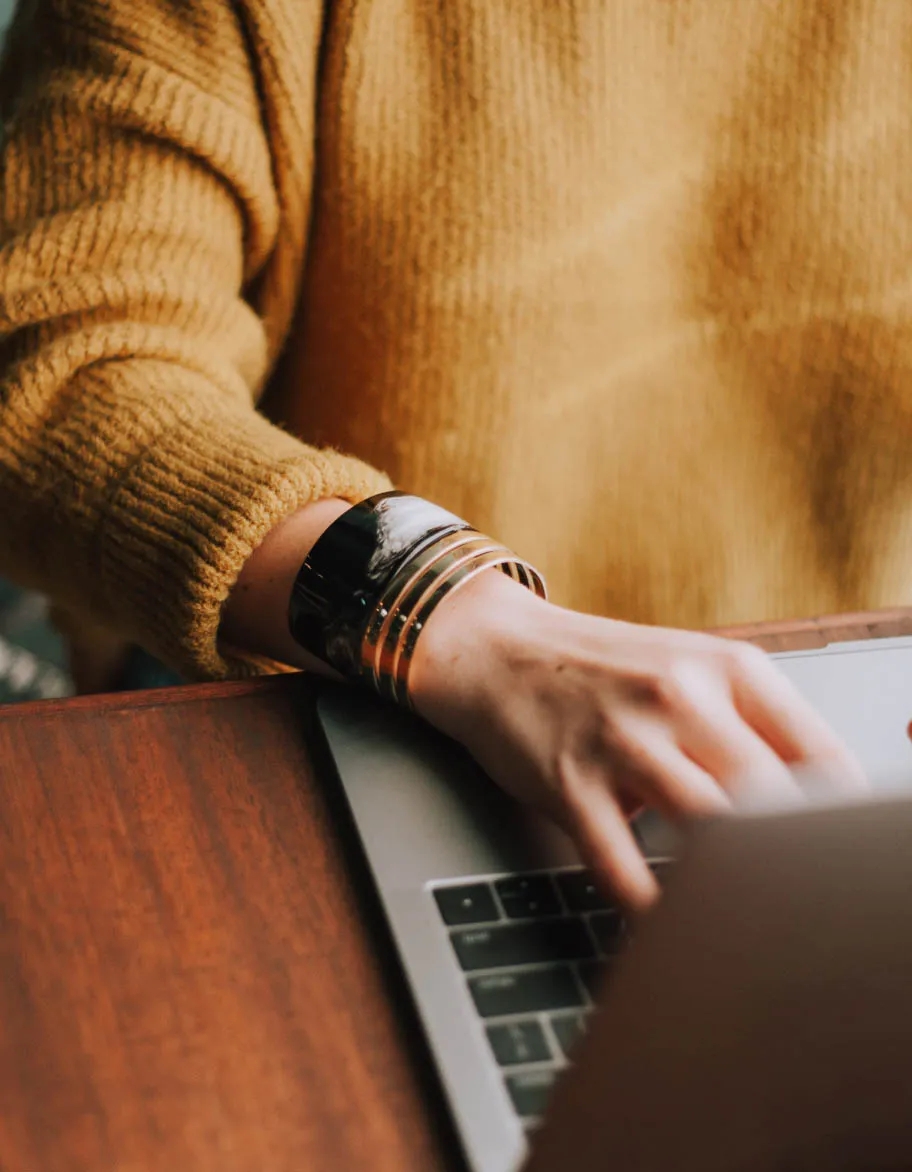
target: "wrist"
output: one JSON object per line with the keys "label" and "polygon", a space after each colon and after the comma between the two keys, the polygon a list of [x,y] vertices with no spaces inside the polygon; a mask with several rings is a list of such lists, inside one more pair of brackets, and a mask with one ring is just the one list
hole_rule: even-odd
{"label": "wrist", "polygon": [[415,707],[411,677],[416,650],[442,604],[496,567],[533,593],[545,596],[545,583],[536,569],[447,510],[406,492],[391,491],[369,498],[332,523],[310,551],[294,581],[288,610],[290,635],[301,647],[345,677],[371,688],[388,701],[409,708]]}
{"label": "wrist", "polygon": [[416,646],[411,668],[411,693],[416,712],[445,731],[453,732],[452,723],[460,714],[475,711],[503,686],[508,686],[509,666],[517,650],[527,647],[552,607],[527,588],[497,569],[490,569],[459,589],[441,603],[429,619]]}

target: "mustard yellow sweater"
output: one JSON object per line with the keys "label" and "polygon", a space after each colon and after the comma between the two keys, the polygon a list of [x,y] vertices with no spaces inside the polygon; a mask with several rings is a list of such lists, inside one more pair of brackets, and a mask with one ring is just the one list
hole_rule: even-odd
{"label": "mustard yellow sweater", "polygon": [[905,0],[232,0],[25,0],[0,83],[5,124],[0,231],[0,569],[144,644],[184,671],[216,676],[234,668],[216,649],[220,608],[247,556],[281,516],[321,494],[357,499],[393,481],[456,510],[542,567],[558,602],[623,618],[698,626],[912,602],[912,5]]}

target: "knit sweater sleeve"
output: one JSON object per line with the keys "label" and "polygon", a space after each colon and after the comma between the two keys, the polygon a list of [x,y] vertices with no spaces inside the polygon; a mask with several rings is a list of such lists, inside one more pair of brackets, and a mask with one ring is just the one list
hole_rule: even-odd
{"label": "knit sweater sleeve", "polygon": [[[262,291],[284,228],[244,7],[219,0],[25,0],[0,76],[4,118],[0,230],[0,571],[140,643],[185,674],[213,678],[245,670],[240,660],[218,649],[221,608],[247,557],[282,517],[315,498],[333,495],[354,501],[386,486],[385,477],[354,459],[309,447],[267,422],[253,405],[281,341],[270,327]],[[296,47],[315,77],[321,17],[318,0],[301,0],[312,42]],[[296,290],[271,288],[271,305],[288,306]]]}

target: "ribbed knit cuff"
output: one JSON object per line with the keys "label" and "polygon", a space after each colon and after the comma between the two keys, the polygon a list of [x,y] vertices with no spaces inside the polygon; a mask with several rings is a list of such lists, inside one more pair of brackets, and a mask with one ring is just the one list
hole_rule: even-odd
{"label": "ribbed knit cuff", "polygon": [[241,658],[217,643],[222,608],[247,559],[279,521],[306,504],[320,498],[337,497],[354,502],[390,486],[386,478],[355,459],[308,448],[251,411],[222,413],[217,419],[183,419],[159,433],[152,453],[138,460],[120,486],[107,525],[102,552],[105,594],[130,600],[131,625],[151,652],[189,677],[219,678],[264,670],[264,661]]}
{"label": "ribbed knit cuff", "polygon": [[[78,400],[59,427],[44,437],[43,479],[69,483],[68,522],[53,524],[59,558],[72,541],[70,581],[47,583],[52,592],[79,605],[80,597],[96,617],[189,678],[215,679],[262,672],[263,661],[238,656],[217,646],[221,610],[247,559],[279,521],[311,501],[332,496],[354,502],[390,487],[389,479],[356,459],[309,447],[270,423],[250,406],[217,390],[203,378],[164,364],[142,363],[142,382],[114,362],[82,372]],[[57,464],[55,477],[49,474],[48,463]]]}

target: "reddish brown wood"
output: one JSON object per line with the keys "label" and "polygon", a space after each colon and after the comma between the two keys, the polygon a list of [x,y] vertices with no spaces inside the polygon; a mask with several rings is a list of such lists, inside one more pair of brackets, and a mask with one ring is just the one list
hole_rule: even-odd
{"label": "reddish brown wood", "polygon": [[289,679],[9,708],[0,713],[0,1154],[2,1172],[301,1172],[312,1169],[426,1172],[456,1166],[451,1142],[380,931],[351,880],[358,867],[334,806],[315,779],[305,745],[306,683]]}
{"label": "reddish brown wood", "polygon": [[[360,865],[331,792],[316,778],[308,748],[309,687],[300,676],[14,707],[0,710],[0,1168],[5,1172],[289,1172],[366,1169],[376,1172],[431,1172],[459,1164],[377,915],[358,878]],[[912,610],[727,630],[776,650],[822,643],[828,640],[912,633]]]}
{"label": "reddish brown wood", "polygon": [[716,632],[730,637],[751,640],[769,651],[784,651],[825,646],[829,643],[873,638],[912,635],[912,608],[831,616],[781,623],[751,624],[723,629]]}

